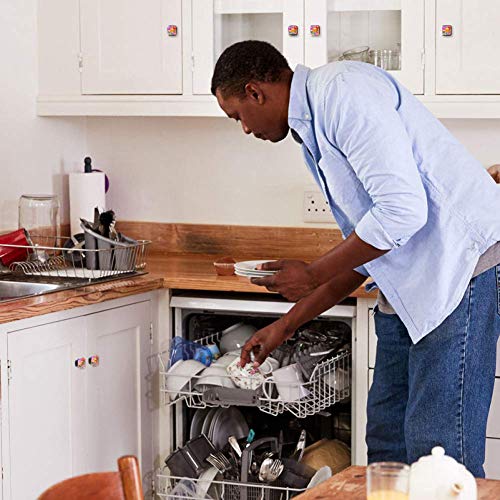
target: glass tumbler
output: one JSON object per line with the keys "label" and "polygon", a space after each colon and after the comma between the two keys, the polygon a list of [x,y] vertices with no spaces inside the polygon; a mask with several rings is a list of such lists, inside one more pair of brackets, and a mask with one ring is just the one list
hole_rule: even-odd
{"label": "glass tumbler", "polygon": [[27,229],[33,245],[53,247],[57,247],[60,234],[60,204],[57,195],[22,195],[19,200],[19,228]]}
{"label": "glass tumbler", "polygon": [[395,462],[379,462],[370,464],[367,468],[367,500],[409,500],[409,485],[410,467],[406,464]]}

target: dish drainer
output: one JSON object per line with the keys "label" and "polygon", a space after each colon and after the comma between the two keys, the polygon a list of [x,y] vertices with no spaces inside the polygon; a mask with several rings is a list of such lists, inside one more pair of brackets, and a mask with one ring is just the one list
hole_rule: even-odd
{"label": "dish drainer", "polygon": [[[203,372],[188,379],[185,375],[168,374],[169,351],[165,351],[159,355],[161,390],[164,404],[172,405],[180,401],[185,401],[186,405],[191,408],[242,406],[255,406],[262,412],[275,416],[287,411],[299,418],[315,415],[330,406],[349,397],[350,393],[350,374],[351,352],[346,350],[325,361],[319,362],[316,366],[309,380],[301,384],[308,396],[299,400],[287,402],[282,400],[277,393],[274,382],[264,381],[265,391],[260,388],[254,391],[241,389],[231,389],[224,387],[213,387],[203,392],[199,392],[196,388],[197,383],[203,376]],[[202,345],[207,345],[219,342],[221,335],[221,331],[194,341]],[[172,389],[168,387],[168,377],[181,377],[187,382],[179,389]],[[273,396],[266,398],[265,393]],[[298,384],[289,384],[291,388]],[[228,382],[231,377],[227,375]]]}
{"label": "dish drainer", "polygon": [[[273,485],[254,483],[246,483],[230,481],[226,480],[222,481],[215,480],[210,482],[210,489],[216,488],[218,498],[226,500],[289,500],[293,497],[305,491],[305,489],[298,489]],[[173,492],[180,481],[187,479],[170,475],[163,472],[159,472],[156,477],[158,483],[156,489],[156,494],[163,499],[174,500],[190,500],[194,498],[210,498],[207,494],[200,496],[188,496],[185,494]],[[205,481],[199,479],[189,479],[199,492],[201,487],[204,490],[202,483]]]}
{"label": "dish drainer", "polygon": [[29,260],[11,263],[10,271],[15,274],[44,278],[80,279],[91,281],[141,271],[146,267],[147,248],[151,241],[145,240],[124,243],[118,242],[106,248],[99,248],[91,249],[75,247],[65,247],[63,243],[69,241],[69,237],[46,236],[47,245],[18,245],[2,244],[3,247],[25,249]]}

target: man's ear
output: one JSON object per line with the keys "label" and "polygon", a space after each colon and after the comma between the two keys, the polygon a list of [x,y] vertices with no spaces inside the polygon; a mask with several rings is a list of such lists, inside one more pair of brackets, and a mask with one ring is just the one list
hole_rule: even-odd
{"label": "man's ear", "polygon": [[248,99],[253,102],[257,104],[263,104],[265,101],[265,96],[262,88],[258,82],[251,82],[246,84],[245,89],[245,93]]}

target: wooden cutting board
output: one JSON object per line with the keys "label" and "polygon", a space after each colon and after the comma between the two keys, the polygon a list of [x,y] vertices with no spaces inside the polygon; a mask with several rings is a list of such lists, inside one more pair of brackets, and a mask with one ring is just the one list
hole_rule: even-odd
{"label": "wooden cutting board", "polygon": [[[296,497],[295,500],[324,500],[328,499],[343,500],[366,500],[366,467],[356,466],[351,466],[318,486]],[[490,480],[478,479],[478,500],[496,500],[500,499],[500,481]]]}

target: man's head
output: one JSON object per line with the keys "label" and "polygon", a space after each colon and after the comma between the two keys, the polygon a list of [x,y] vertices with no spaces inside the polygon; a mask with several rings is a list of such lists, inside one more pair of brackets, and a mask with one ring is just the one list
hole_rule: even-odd
{"label": "man's head", "polygon": [[227,48],[217,61],[212,79],[211,91],[217,98],[219,105],[229,117],[241,122],[244,132],[248,134],[253,133],[255,137],[276,142],[283,140],[288,132],[288,109],[291,79],[293,74],[285,58],[278,50],[268,43],[260,41],[243,41],[235,44]]}

